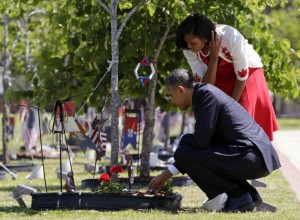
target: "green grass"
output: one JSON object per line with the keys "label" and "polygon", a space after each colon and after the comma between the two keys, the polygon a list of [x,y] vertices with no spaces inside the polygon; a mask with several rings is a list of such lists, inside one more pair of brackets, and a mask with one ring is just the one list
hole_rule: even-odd
{"label": "green grass", "polygon": [[282,130],[287,130],[298,129],[299,131],[300,127],[300,118],[278,118],[277,121],[278,119],[279,129]]}
{"label": "green grass", "polygon": [[[266,220],[283,219],[299,219],[300,213],[300,203],[296,200],[294,192],[290,188],[280,171],[277,170],[267,177],[261,180],[267,184],[267,188],[257,188],[265,201],[277,207],[277,213],[265,212],[260,212],[238,213],[232,214],[208,212],[200,208],[201,204],[207,198],[197,186],[177,187],[173,187],[174,191],[183,195],[182,206],[181,210],[173,212],[158,210],[147,210],[139,211],[135,210],[115,211],[78,210],[62,210],[36,211],[30,208],[31,200],[31,196],[22,196],[28,208],[20,208],[15,200],[8,197],[11,191],[18,184],[23,184],[38,188],[40,191],[44,192],[44,180],[25,180],[26,173],[18,173],[18,179],[12,182],[9,177],[1,181],[0,202],[0,219],[55,219],[59,218],[66,219],[147,219],[155,220],[168,219],[207,219],[236,219],[240,218],[245,219],[262,219]],[[53,174],[58,161],[50,159],[46,169],[52,171],[45,174],[50,178],[47,179],[48,185],[48,190],[53,191],[59,191],[59,181]],[[84,172],[82,163],[74,163],[74,167],[77,173],[75,177],[77,187],[77,191],[81,191],[80,186],[81,178],[91,178],[91,174]]]}
{"label": "green grass", "polygon": [[[74,219],[149,219],[153,220],[170,219],[194,219],[203,219],[207,220],[212,219],[265,219],[263,220],[299,219],[300,213],[300,204],[288,183],[283,176],[279,169],[267,177],[261,180],[267,184],[267,188],[257,188],[265,201],[277,207],[277,213],[265,212],[237,213],[231,214],[208,212],[201,208],[202,202],[207,198],[197,186],[177,187],[173,188],[174,192],[180,193],[183,197],[181,210],[173,212],[158,210],[149,210],[139,211],[135,210],[115,211],[76,210],[63,210],[41,211],[36,211],[30,208],[31,204],[31,196],[22,196],[28,208],[20,208],[16,200],[8,197],[17,184],[22,184],[37,188],[39,192],[45,192],[44,184],[44,180],[40,179],[36,180],[27,180],[25,177],[29,172],[19,172],[17,180],[12,180],[7,173],[6,179],[0,181],[0,219]],[[60,181],[56,176],[56,170],[59,166],[59,159],[45,159],[45,172],[47,179],[48,192],[52,191],[55,192],[60,192]],[[85,158],[83,152],[78,152],[73,163],[73,169],[75,172],[76,191],[89,191],[80,189],[82,179],[94,178],[92,174],[84,171],[84,163],[88,162],[93,163]],[[279,119],[279,124],[281,129],[292,128],[299,128],[299,119]],[[20,140],[13,139],[10,143],[11,149],[18,150],[20,145]],[[34,163],[41,166],[41,160],[32,160],[10,161],[20,163]],[[150,175],[155,175],[159,172],[155,172]],[[68,160],[65,156],[63,162]],[[146,190],[145,188],[140,190]]]}

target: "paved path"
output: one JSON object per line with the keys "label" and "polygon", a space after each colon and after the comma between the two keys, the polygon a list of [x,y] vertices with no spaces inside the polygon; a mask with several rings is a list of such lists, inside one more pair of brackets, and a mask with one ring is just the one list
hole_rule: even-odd
{"label": "paved path", "polygon": [[287,130],[279,131],[281,130],[274,132],[274,139],[273,143],[275,147],[278,152],[282,167],[280,169],[294,191],[298,200],[300,201],[300,130]]}

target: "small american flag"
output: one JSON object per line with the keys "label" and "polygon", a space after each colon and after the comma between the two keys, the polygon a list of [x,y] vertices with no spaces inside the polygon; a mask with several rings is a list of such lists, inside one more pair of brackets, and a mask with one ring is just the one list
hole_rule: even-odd
{"label": "small american flag", "polygon": [[100,137],[101,147],[102,149],[106,149],[107,139],[107,133],[100,131]]}
{"label": "small american flag", "polygon": [[99,134],[98,123],[97,116],[96,116],[92,123],[92,127],[91,125],[92,128],[89,132],[89,136],[93,143],[94,143],[97,147],[100,141]]}
{"label": "small american flag", "polygon": [[93,121],[92,124],[92,129],[97,130],[98,130],[98,121],[97,116],[96,116]]}
{"label": "small american flag", "polygon": [[96,160],[98,160],[96,161],[101,160],[101,158],[105,156],[106,152],[107,136],[108,135],[104,132],[100,131],[100,147],[99,145],[98,150],[99,150],[96,155]]}
{"label": "small american flag", "polygon": [[89,136],[93,143],[97,146],[100,141],[98,131],[93,129],[90,134]]}

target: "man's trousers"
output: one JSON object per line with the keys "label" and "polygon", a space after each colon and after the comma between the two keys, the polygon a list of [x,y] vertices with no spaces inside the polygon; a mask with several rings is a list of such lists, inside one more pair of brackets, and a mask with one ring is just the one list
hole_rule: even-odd
{"label": "man's trousers", "polygon": [[240,181],[261,178],[267,176],[269,172],[266,167],[262,154],[256,146],[248,146],[226,145],[228,144],[213,142],[206,148],[197,148],[186,145],[180,145],[176,150],[174,154],[175,163],[174,164],[181,173],[187,173],[192,180],[196,183],[209,199],[211,199],[223,193],[234,189]]}

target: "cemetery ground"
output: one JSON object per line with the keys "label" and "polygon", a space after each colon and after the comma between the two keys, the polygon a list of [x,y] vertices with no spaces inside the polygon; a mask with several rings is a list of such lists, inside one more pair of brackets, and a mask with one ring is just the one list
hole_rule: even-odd
{"label": "cemetery ground", "polygon": [[[0,181],[0,219],[95,219],[149,219],[153,220],[170,219],[262,219],[266,220],[269,219],[299,219],[300,213],[300,204],[289,184],[282,174],[281,169],[274,172],[266,178],[261,179],[268,187],[257,187],[264,201],[277,207],[277,212],[256,211],[245,213],[223,213],[209,212],[201,208],[202,202],[207,199],[202,191],[195,185],[179,187],[173,187],[173,191],[183,196],[181,209],[175,211],[157,210],[134,210],[132,209],[120,211],[79,210],[48,210],[38,211],[31,209],[31,196],[26,195],[22,196],[28,208],[21,208],[15,199],[9,197],[11,191],[15,189],[18,184],[25,185],[36,188],[40,192],[45,192],[45,184],[43,179],[34,179],[30,180],[25,178],[28,172],[17,172],[17,180],[12,180],[10,175],[6,173],[6,178]],[[75,184],[77,192],[89,192],[92,190],[86,189],[81,189],[81,180],[86,179],[93,178],[93,174],[84,170],[84,163],[93,161],[88,161],[83,153],[79,151],[72,163],[72,167],[74,171]],[[60,192],[60,181],[57,177],[56,170],[59,166],[59,159],[45,159],[45,172],[47,183],[48,192]],[[279,120],[282,129],[291,129],[299,124],[286,120]],[[41,159],[21,159],[23,160],[11,161],[11,163],[34,163],[38,166],[42,164]],[[105,158],[102,165],[109,164],[109,159]],[[151,176],[156,175],[162,171],[152,171]],[[126,171],[119,177],[126,177],[127,173]],[[95,178],[99,178],[100,174],[96,173]],[[63,157],[63,162],[67,161],[67,157]],[[146,187],[139,189],[146,192]],[[106,156],[110,157],[110,152],[107,152]]]}

